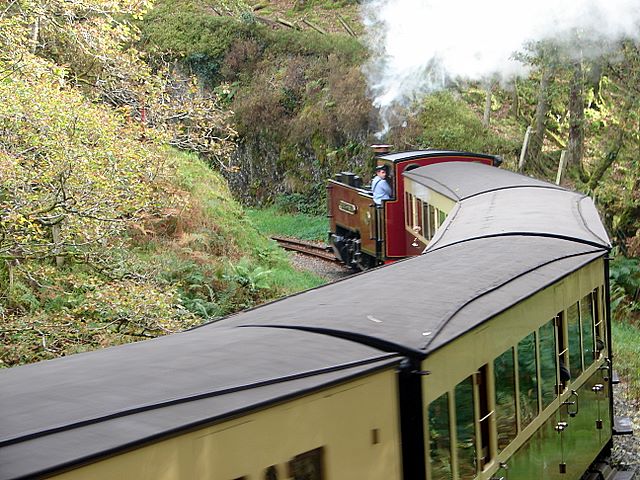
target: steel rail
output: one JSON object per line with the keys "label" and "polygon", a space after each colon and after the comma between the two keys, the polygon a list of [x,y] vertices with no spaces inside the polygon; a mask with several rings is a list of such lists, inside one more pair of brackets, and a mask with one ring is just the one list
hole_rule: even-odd
{"label": "steel rail", "polygon": [[328,247],[319,245],[318,244],[302,240],[275,236],[270,237],[277,242],[280,247],[288,250],[295,251],[300,253],[336,263],[340,263],[335,257],[333,253],[328,250]]}

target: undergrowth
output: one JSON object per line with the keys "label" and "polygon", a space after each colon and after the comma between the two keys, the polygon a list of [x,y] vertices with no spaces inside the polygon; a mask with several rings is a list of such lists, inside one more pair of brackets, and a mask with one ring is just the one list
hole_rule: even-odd
{"label": "undergrowth", "polygon": [[128,238],[122,238],[118,247],[109,249],[111,256],[98,263],[67,263],[60,268],[49,262],[27,261],[0,265],[0,367],[6,367],[176,332],[242,309],[288,294],[320,285],[324,281],[315,275],[293,269],[285,253],[259,231],[237,203],[231,197],[225,182],[203,162],[194,156],[168,151],[167,155],[175,162],[174,179],[165,186],[166,193],[175,197],[172,207],[145,218],[143,222],[130,225]]}

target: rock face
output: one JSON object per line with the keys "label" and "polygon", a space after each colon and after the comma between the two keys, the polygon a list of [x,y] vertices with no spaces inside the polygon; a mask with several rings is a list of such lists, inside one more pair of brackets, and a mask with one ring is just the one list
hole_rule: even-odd
{"label": "rock face", "polygon": [[352,171],[359,174],[366,180],[372,175],[369,171],[373,156],[372,151],[363,144],[354,144],[347,148],[330,151],[324,146],[302,146],[298,145],[281,147],[262,136],[251,139],[242,139],[230,160],[230,167],[222,172],[235,196],[247,205],[272,201],[279,195],[296,193],[309,200],[319,197],[324,205],[326,179],[340,171]]}

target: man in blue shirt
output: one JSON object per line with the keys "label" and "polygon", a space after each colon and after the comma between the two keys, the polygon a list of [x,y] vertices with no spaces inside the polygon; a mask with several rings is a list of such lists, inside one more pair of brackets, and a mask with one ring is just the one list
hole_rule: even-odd
{"label": "man in blue shirt", "polygon": [[373,179],[371,184],[371,188],[373,195],[373,199],[377,207],[382,207],[382,201],[390,199],[392,194],[391,187],[386,179],[387,175],[387,167],[384,165],[380,165],[375,168],[376,175]]}

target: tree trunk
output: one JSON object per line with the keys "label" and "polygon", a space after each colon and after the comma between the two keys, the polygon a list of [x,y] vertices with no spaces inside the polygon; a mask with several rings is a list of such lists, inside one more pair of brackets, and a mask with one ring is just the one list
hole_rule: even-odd
{"label": "tree trunk", "polygon": [[38,46],[38,42],[40,31],[40,16],[37,16],[34,21],[34,23],[31,28],[31,48],[30,50],[32,54],[35,54]]}
{"label": "tree trunk", "polygon": [[486,86],[486,94],[485,105],[482,124],[483,124],[484,128],[488,128],[490,124],[491,105],[492,97],[492,92],[493,82],[488,82]]}
{"label": "tree trunk", "polygon": [[599,58],[593,61],[587,75],[587,82],[588,86],[592,89],[593,93],[593,101],[590,107],[598,110],[598,100],[600,96],[600,92],[601,82],[603,71],[603,60]]}
{"label": "tree trunk", "polygon": [[583,79],[581,61],[576,61],[573,67],[573,77],[570,88],[569,105],[570,124],[569,131],[569,136],[567,146],[567,166],[571,169],[578,169],[579,173],[583,171],[584,141],[584,98]]}
{"label": "tree trunk", "polygon": [[538,101],[533,128],[533,133],[531,137],[527,155],[529,161],[535,163],[539,162],[541,155],[545,135],[546,125],[546,118],[549,108],[549,101],[548,97],[551,80],[553,73],[553,68],[550,66],[545,66],[541,77],[538,95]]}
{"label": "tree trunk", "polygon": [[598,187],[600,182],[613,163],[617,160],[620,151],[624,141],[624,132],[623,128],[619,128],[618,134],[615,141],[612,143],[612,147],[608,150],[605,156],[601,160],[589,178],[588,187],[589,191],[592,192]]}
{"label": "tree trunk", "polygon": [[513,83],[513,90],[512,109],[512,113],[513,117],[517,120],[519,118],[520,114],[520,105],[518,87],[518,82],[516,78]]}

